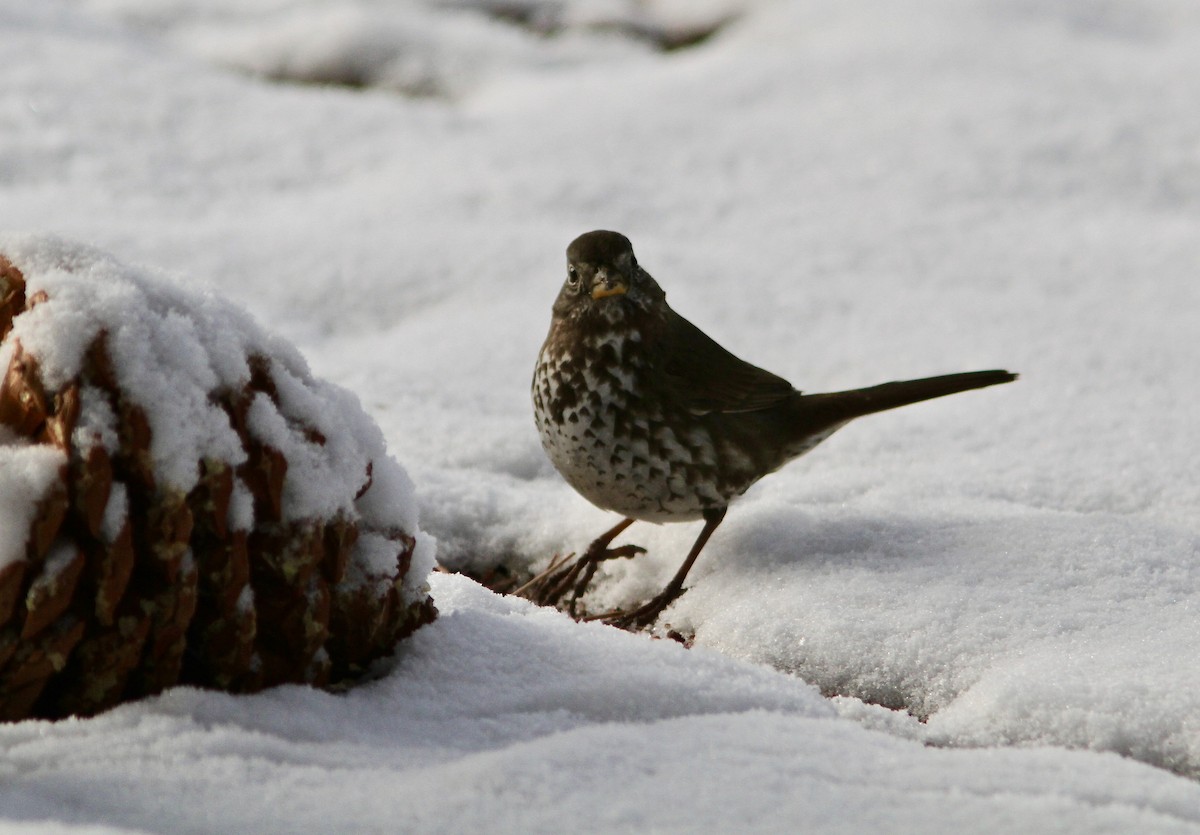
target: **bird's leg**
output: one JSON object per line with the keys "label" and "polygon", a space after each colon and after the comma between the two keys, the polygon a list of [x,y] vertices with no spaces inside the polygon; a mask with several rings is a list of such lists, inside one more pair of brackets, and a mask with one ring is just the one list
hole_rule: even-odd
{"label": "bird's leg", "polygon": [[582,556],[568,564],[567,560],[555,560],[546,569],[512,593],[526,598],[540,605],[557,606],[560,600],[569,590],[574,591],[568,609],[573,615],[576,601],[586,590],[600,561],[618,557],[630,557],[645,551],[638,546],[627,545],[612,549],[608,547],[614,539],[636,520],[627,517],[592,542]]}
{"label": "bird's leg", "polygon": [[683,583],[692,566],[712,534],[724,518],[727,508],[722,507],[704,512],[705,524],[680,568],[664,589],[653,598],[629,613],[615,612],[600,615],[595,618],[622,629],[630,630],[642,628],[653,623],[665,608],[684,592]]}
{"label": "bird's leg", "polygon": [[[576,603],[585,594],[596,571],[600,562],[605,560],[617,558],[629,558],[645,552],[645,548],[632,544],[628,544],[614,548],[608,548],[607,544],[612,541],[610,536],[606,542],[600,542],[608,536],[607,533],[591,545],[580,562],[586,566],[574,586],[571,597],[567,605],[567,611],[572,617],[576,617]],[[628,525],[622,525],[622,530]]]}

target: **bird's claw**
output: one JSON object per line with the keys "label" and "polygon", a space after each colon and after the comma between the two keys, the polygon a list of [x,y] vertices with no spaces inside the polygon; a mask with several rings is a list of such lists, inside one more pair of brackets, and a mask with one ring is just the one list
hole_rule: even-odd
{"label": "bird's claw", "polygon": [[630,612],[625,612],[619,609],[586,618],[589,622],[595,620],[626,631],[636,632],[654,624],[663,610],[682,594],[683,589],[668,588],[658,595]]}
{"label": "bird's claw", "polygon": [[[646,552],[645,547],[629,544],[614,548],[598,547],[594,543],[583,556],[572,560],[572,554],[561,558],[555,557],[545,569],[512,593],[542,606],[550,606],[562,609],[575,618],[577,603],[586,592],[600,562],[616,558],[630,558]],[[563,604],[563,598],[569,592],[571,597]]]}
{"label": "bird's claw", "polygon": [[574,577],[580,567],[581,560],[577,559],[571,563],[573,553],[562,557],[556,555],[546,568],[512,592],[513,595],[527,599],[539,605],[553,605],[565,590],[565,583]]}
{"label": "bird's claw", "polygon": [[589,559],[597,563],[605,560],[617,558],[630,558],[647,552],[644,547],[631,544],[627,544],[613,548],[606,548],[600,551],[594,556],[590,548],[583,559]]}

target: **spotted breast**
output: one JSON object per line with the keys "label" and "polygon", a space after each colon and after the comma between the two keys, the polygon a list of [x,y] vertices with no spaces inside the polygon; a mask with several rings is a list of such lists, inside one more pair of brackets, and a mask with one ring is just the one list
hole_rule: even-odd
{"label": "spotted breast", "polygon": [[636,519],[655,521],[699,519],[707,508],[724,506],[729,500],[721,488],[716,450],[711,434],[690,415],[671,415],[672,408],[653,392],[655,371],[646,354],[641,331],[627,328],[596,330],[578,328],[578,322],[556,322],[536,363],[532,389],[536,425],[547,456],[572,487],[596,506]]}

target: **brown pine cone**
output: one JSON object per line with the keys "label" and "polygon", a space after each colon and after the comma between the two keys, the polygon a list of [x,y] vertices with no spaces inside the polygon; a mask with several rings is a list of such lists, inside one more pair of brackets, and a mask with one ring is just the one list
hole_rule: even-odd
{"label": "brown pine cone", "polygon": [[93,250],[43,238],[0,242],[0,677],[0,720],[87,714],[182,683],[245,693],[288,681],[324,686],[351,678],[436,614],[424,581],[432,565],[432,541],[418,531],[408,477],[386,453],[382,436],[350,394],[312,377],[298,352],[264,333],[237,308],[146,276]]}

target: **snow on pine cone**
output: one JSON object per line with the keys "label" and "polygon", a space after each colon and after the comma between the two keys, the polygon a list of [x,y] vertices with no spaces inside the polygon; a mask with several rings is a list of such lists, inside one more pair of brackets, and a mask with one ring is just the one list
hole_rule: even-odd
{"label": "snow on pine cone", "polygon": [[425,583],[433,564],[433,541],[418,530],[412,486],[400,466],[386,454],[383,436],[348,392],[313,377],[296,349],[264,332],[242,311],[209,295],[188,291],[85,247],[42,237],[0,238],[0,675],[0,720],[90,714],[181,682],[242,693],[289,681],[325,685],[353,676],[436,614]]}

